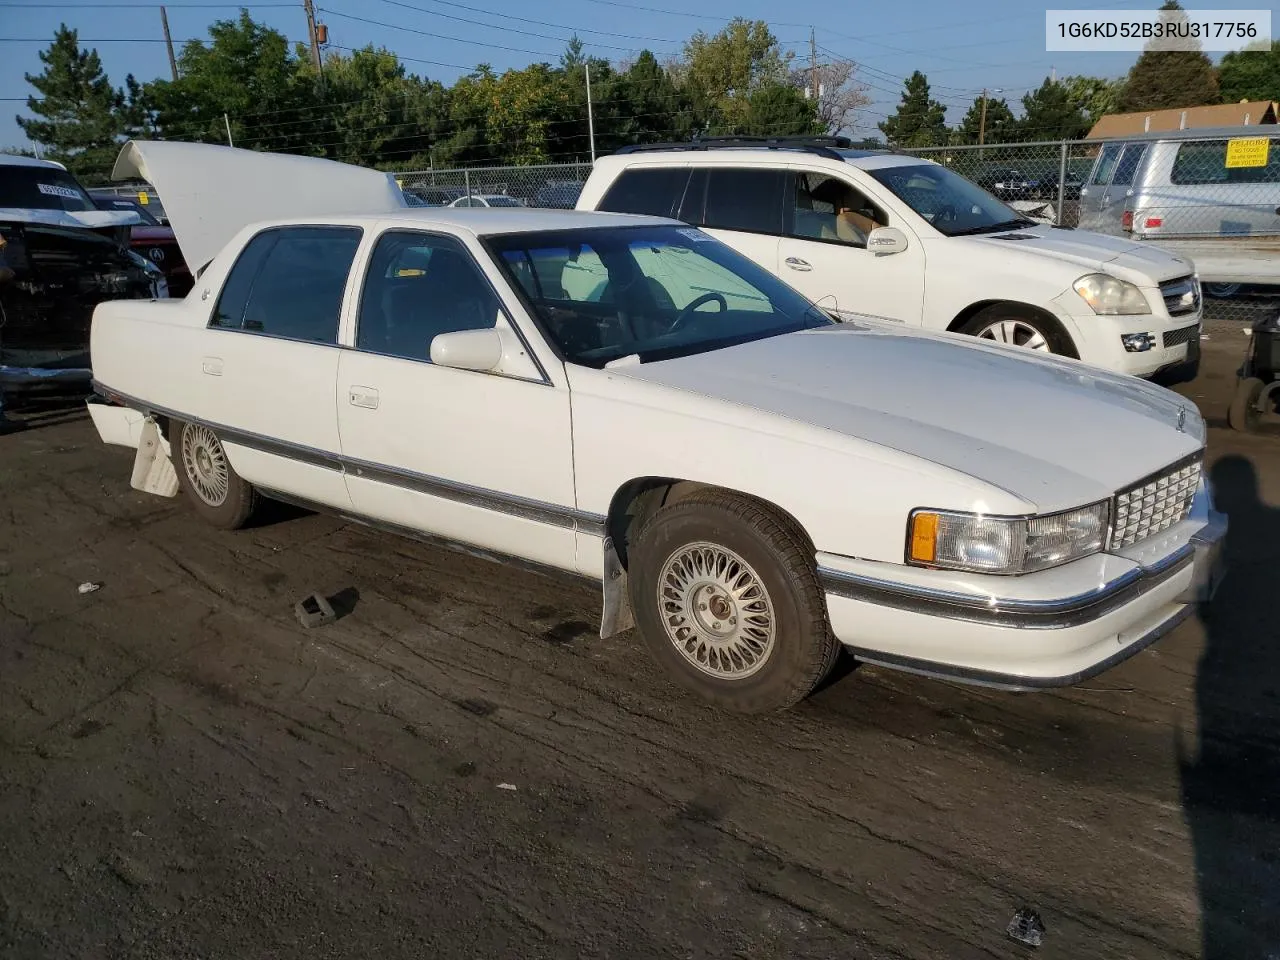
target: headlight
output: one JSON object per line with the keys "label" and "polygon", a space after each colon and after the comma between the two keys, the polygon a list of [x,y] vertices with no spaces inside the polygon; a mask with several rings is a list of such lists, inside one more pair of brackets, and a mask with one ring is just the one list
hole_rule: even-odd
{"label": "headlight", "polygon": [[1079,296],[1087,302],[1096,315],[1128,315],[1151,314],[1150,306],[1142,292],[1136,285],[1105,274],[1097,273],[1081,277],[1072,286]]}
{"label": "headlight", "polygon": [[1022,574],[1062,564],[1100,551],[1106,538],[1109,520],[1109,501],[1055,514],[1031,517],[995,517],[976,514],[928,510],[915,510],[909,520],[907,562],[913,565],[1000,575]]}

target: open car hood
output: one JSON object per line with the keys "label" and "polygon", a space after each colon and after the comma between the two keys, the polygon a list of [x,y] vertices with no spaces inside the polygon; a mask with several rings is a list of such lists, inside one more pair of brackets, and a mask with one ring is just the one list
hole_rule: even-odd
{"label": "open car hood", "polygon": [[142,220],[135,211],[106,211],[100,210],[78,211],[68,211],[32,208],[0,208],[0,221],[37,224],[49,226],[97,230],[139,224]]}
{"label": "open car hood", "polygon": [[124,145],[112,171],[113,180],[139,178],[151,184],[159,195],[186,262],[194,268],[207,264],[241,229],[255,222],[284,218],[396,212],[408,206],[392,175],[357,166],[317,158],[267,153],[209,144],[133,140]]}

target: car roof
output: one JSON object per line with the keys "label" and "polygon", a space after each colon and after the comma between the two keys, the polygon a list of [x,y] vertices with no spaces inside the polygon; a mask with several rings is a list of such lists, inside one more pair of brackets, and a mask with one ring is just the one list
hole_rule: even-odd
{"label": "car roof", "polygon": [[1256,124],[1244,126],[1201,128],[1192,128],[1176,130],[1140,132],[1125,136],[1100,138],[1083,142],[1101,145],[1118,142],[1152,142],[1170,140],[1212,140],[1228,138],[1257,138],[1264,137],[1273,138],[1280,137],[1280,124]]}
{"label": "car roof", "polygon": [[738,160],[750,160],[753,165],[761,161],[776,164],[801,162],[832,166],[843,164],[866,170],[936,163],[921,157],[873,150],[839,149],[831,151],[840,155],[841,159],[837,160],[830,156],[792,148],[773,149],[748,146],[726,146],[709,149],[690,150],[686,149],[656,150],[612,155],[601,159],[627,166],[651,165],[668,166],[673,164],[686,165],[723,165]]}
{"label": "car roof", "polygon": [[19,155],[0,153],[0,165],[38,167],[48,169],[55,169],[65,171],[66,167],[62,164],[57,162],[38,158]]}
{"label": "car roof", "polygon": [[488,208],[406,207],[399,211],[359,216],[307,217],[266,221],[253,225],[258,229],[273,226],[329,224],[346,224],[367,227],[390,224],[396,227],[427,230],[442,227],[482,236],[606,227],[621,227],[650,225],[685,226],[679,220],[645,215],[517,207]]}

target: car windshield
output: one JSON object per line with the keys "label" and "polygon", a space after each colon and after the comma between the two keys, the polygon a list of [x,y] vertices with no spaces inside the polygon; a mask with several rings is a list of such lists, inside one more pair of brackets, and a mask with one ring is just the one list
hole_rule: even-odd
{"label": "car windshield", "polygon": [[144,207],[138,202],[126,199],[106,196],[95,196],[94,199],[99,209],[106,210],[117,210],[138,213],[143,225],[152,226],[160,226],[159,221]]}
{"label": "car windshield", "polygon": [[698,229],[662,226],[604,227],[488,237],[487,247],[530,303],[542,330],[567,361],[595,368],[634,354],[643,362],[684,356],[834,323],[831,317],[762,268]]}
{"label": "car windshield", "polygon": [[944,166],[923,163],[887,167],[869,170],[870,174],[935,228],[947,236],[971,235],[1033,225],[1034,221],[1027,219],[980,187]]}
{"label": "car windshield", "polygon": [[95,210],[95,205],[74,177],[64,171],[54,167],[15,165],[0,165],[0,208],[34,209],[79,212]]}

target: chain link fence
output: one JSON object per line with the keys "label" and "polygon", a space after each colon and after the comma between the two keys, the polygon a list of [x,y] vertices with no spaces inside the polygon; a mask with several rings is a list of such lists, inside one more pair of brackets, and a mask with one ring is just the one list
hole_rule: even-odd
{"label": "chain link fence", "polygon": [[428,206],[520,206],[567,209],[573,208],[591,170],[591,163],[549,165],[470,167],[457,169],[417,171],[396,174],[396,178],[410,202]]}
{"label": "chain link fence", "polygon": [[1158,245],[1194,261],[1203,283],[1205,319],[1248,323],[1280,312],[1280,130],[1269,134],[1265,127],[1252,131],[1182,131],[1150,134],[1126,139],[956,146],[899,151],[943,163],[988,190],[1031,218]]}

